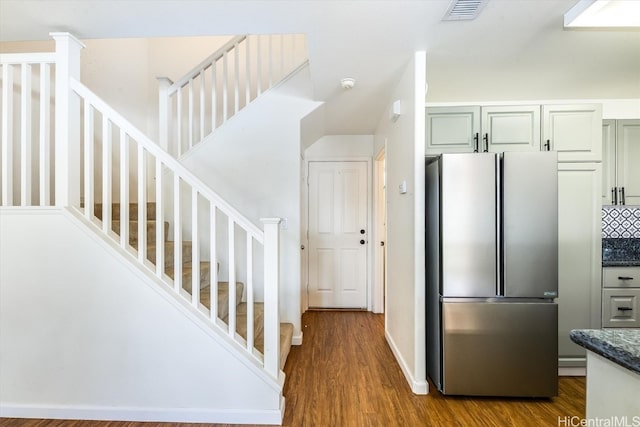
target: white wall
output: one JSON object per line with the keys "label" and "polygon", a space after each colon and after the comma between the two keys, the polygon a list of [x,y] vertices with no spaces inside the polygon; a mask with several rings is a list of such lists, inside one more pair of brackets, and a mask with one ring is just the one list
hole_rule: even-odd
{"label": "white wall", "polygon": [[320,138],[304,151],[304,159],[338,158],[359,157],[364,157],[373,158],[373,135],[327,135]]}
{"label": "white wall", "polygon": [[[389,101],[389,107],[395,100],[400,100],[402,114],[395,123],[391,121],[387,111],[382,116],[376,130],[376,150],[386,140],[387,206],[387,260],[386,337],[414,393],[426,394],[428,390],[426,375],[426,356],[424,250],[424,106],[426,57],[424,52],[417,52],[407,65]],[[398,187],[405,180],[407,185],[407,194],[400,194]]]}
{"label": "white wall", "polygon": [[[286,225],[281,227],[281,276],[280,308],[281,320],[294,324],[294,337],[301,337],[300,318],[300,220],[301,183],[300,178],[301,147],[300,120],[321,104],[308,100],[312,97],[308,65],[283,84],[264,94],[206,140],[198,145],[182,159],[184,164],[223,198],[261,228],[259,219],[263,217],[275,217],[286,218]],[[256,277],[257,286],[261,286],[261,278]],[[225,254],[220,254],[223,265]]]}
{"label": "white wall", "polygon": [[277,423],[281,420],[279,386],[257,373],[251,362],[236,359],[220,336],[216,337],[206,324],[194,317],[188,304],[178,302],[175,297],[123,258],[106,242],[95,235],[68,211],[54,209],[36,210],[0,210],[0,266],[0,416],[64,418],[188,421],[227,423]]}

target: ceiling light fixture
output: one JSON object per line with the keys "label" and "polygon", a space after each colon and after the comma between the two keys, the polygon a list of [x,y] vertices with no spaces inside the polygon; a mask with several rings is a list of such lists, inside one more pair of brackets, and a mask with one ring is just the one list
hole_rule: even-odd
{"label": "ceiling light fixture", "polygon": [[340,81],[341,85],[343,89],[352,89],[355,85],[355,79],[353,78],[342,78]]}
{"label": "ceiling light fixture", "polygon": [[632,0],[579,0],[564,16],[564,27],[569,28],[592,27],[636,28],[640,27],[640,1]]}

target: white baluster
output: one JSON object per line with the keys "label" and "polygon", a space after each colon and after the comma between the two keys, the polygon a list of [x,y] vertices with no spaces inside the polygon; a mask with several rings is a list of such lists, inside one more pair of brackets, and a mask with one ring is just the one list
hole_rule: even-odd
{"label": "white baluster", "polygon": [[216,129],[217,125],[217,93],[216,62],[214,61],[211,65],[211,81],[212,79],[211,86],[211,118],[212,122],[211,129],[212,133]]}
{"label": "white baluster", "polygon": [[245,37],[245,52],[246,56],[245,63],[246,67],[245,74],[245,88],[246,92],[245,97],[245,107],[251,102],[251,68],[250,41],[250,37]]}
{"label": "white baluster", "polygon": [[111,229],[112,215],[112,141],[112,132],[111,123],[105,115],[103,115],[102,126],[103,136],[102,147],[103,145],[102,158],[102,228],[104,233],[108,234]]}
{"label": "white baluster", "polygon": [[236,290],[235,254],[235,223],[231,217],[228,217],[228,281],[229,296],[228,301],[229,305],[228,318],[229,334],[231,337],[235,337],[236,325],[236,304],[237,299]]}
{"label": "white baluster", "polygon": [[145,152],[143,145],[139,143],[137,145],[137,168],[138,190],[138,259],[140,263],[144,263],[146,259],[147,249],[147,238],[146,234],[147,216],[146,173],[147,175]]}
{"label": "white baluster", "polygon": [[180,178],[178,174],[174,172],[174,249],[174,291],[179,294],[182,287],[182,229],[180,203]]}
{"label": "white baluster", "polygon": [[193,87],[194,79],[190,79],[188,85],[188,145],[188,149],[191,149],[193,147],[194,139],[194,92]]}
{"label": "white baluster", "polygon": [[279,309],[279,230],[280,218],[263,218],[261,221],[264,227],[264,321],[264,369],[274,378],[278,378],[280,369],[279,364],[280,332]]}
{"label": "white baluster", "polygon": [[192,214],[192,278],[192,305],[197,308],[199,306],[200,296],[200,261],[198,215],[198,191],[192,186],[192,208],[191,206]]}
{"label": "white baluster", "polygon": [[182,154],[183,150],[182,143],[182,88],[177,88],[176,93],[176,136],[175,140],[176,148],[176,157],[178,157]]}
{"label": "white baluster", "polygon": [[204,68],[200,74],[200,95],[199,93],[200,101],[199,106],[200,112],[200,130],[199,141],[203,140],[205,136],[205,88],[206,80],[205,78],[206,74]]}
{"label": "white baluster", "polygon": [[20,131],[21,161],[20,171],[21,187],[21,206],[30,206],[32,203],[31,197],[32,191],[31,185],[32,179],[32,141],[31,137],[32,129],[31,121],[32,109],[32,97],[32,70],[31,65],[24,63],[21,66],[21,127]]}
{"label": "white baluster", "polygon": [[156,276],[162,279],[164,274],[164,221],[163,208],[164,204],[163,183],[162,162],[159,157],[156,157],[155,173],[156,185],[156,266]]}
{"label": "white baluster", "polygon": [[227,120],[228,116],[228,64],[227,51],[225,51],[222,58],[223,64],[222,89],[223,93],[222,96],[223,104],[222,106],[223,110],[223,114],[222,121],[223,123]]}
{"label": "white baluster", "polygon": [[273,84],[273,35],[268,35],[268,88],[271,88]]}
{"label": "white baluster", "polygon": [[120,245],[123,249],[127,249],[129,245],[129,163],[128,137],[122,127],[120,130],[120,209]]}
{"label": "white baluster", "polygon": [[50,105],[51,97],[50,63],[40,63],[40,102],[39,151],[39,168],[40,206],[49,206],[51,203],[51,188],[50,169],[51,151],[50,136],[51,126],[50,119],[51,109]]}
{"label": "white baluster", "polygon": [[239,84],[239,53],[238,42],[234,46],[234,88],[234,114],[236,114],[239,110],[240,89]]}
{"label": "white baluster", "polygon": [[165,150],[171,153],[175,153],[169,146],[169,125],[172,119],[171,112],[171,102],[169,92],[168,90],[172,83],[170,79],[166,77],[159,77],[157,78],[159,89],[159,145]]}
{"label": "white baluster", "polygon": [[[92,220],[94,208],[94,174],[95,170],[94,165],[94,141],[93,137],[94,133],[94,117],[93,108],[89,102],[85,99],[84,104],[84,212],[85,216],[88,220]],[[58,165],[56,162],[56,169],[58,169]]]}
{"label": "white baluster", "polygon": [[261,36],[259,35],[257,36],[256,51],[257,51],[256,56],[256,84],[257,82],[256,91],[256,99],[262,92],[262,77],[263,79],[262,72],[262,45]]}
{"label": "white baluster", "polygon": [[217,297],[218,293],[218,279],[217,256],[217,249],[216,232],[217,228],[216,224],[217,216],[217,207],[210,201],[210,317],[212,321],[215,321],[218,315]]}
{"label": "white baluster", "polygon": [[2,118],[2,206],[13,206],[13,110],[13,79],[13,67],[9,64],[4,64],[2,72],[3,81],[2,82],[2,109],[3,113]]}
{"label": "white baluster", "polygon": [[254,300],[253,277],[253,239],[250,233],[247,230],[246,235],[246,293],[247,315],[247,348],[249,352],[252,352],[254,345]]}

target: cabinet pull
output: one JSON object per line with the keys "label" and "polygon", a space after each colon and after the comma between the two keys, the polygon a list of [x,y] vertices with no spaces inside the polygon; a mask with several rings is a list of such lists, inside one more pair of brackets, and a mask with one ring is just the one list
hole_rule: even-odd
{"label": "cabinet pull", "polygon": [[612,187],[611,192],[611,204],[614,205],[616,204],[615,200],[616,196],[616,191],[615,187]]}
{"label": "cabinet pull", "polygon": [[618,307],[618,310],[621,311],[631,311],[634,309],[630,307]]}
{"label": "cabinet pull", "polygon": [[617,187],[614,187],[612,191],[613,191],[613,198],[612,203],[613,205],[617,205],[618,203],[618,198]]}
{"label": "cabinet pull", "polygon": [[619,191],[620,191],[620,203],[621,205],[625,205],[626,204],[625,199],[625,192],[624,187],[621,187]]}
{"label": "cabinet pull", "polygon": [[475,133],[474,140],[474,152],[478,152],[479,148],[479,133]]}
{"label": "cabinet pull", "polygon": [[483,140],[485,145],[484,146],[484,152],[488,152],[488,133],[485,133]]}
{"label": "cabinet pull", "polygon": [[546,150],[546,151],[550,151],[550,141],[551,140],[547,139],[546,143],[543,145]]}
{"label": "cabinet pull", "polygon": [[620,276],[619,275],[618,280],[622,280],[624,281],[629,280],[633,280],[633,277],[625,276]]}

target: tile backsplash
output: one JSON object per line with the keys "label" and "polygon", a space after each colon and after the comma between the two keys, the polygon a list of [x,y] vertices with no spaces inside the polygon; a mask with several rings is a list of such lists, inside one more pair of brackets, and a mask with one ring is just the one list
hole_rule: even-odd
{"label": "tile backsplash", "polygon": [[640,206],[607,206],[602,208],[602,238],[640,238]]}

